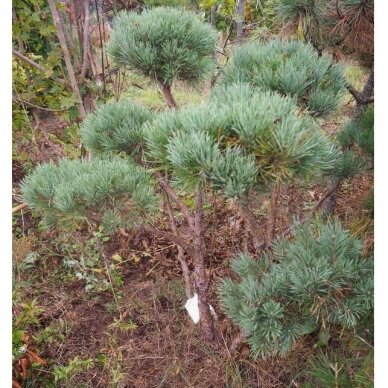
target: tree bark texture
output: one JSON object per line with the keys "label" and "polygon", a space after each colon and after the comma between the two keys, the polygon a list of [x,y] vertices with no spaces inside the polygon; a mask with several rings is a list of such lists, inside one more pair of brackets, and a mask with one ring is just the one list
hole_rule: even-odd
{"label": "tree bark texture", "polygon": [[83,102],[75,75],[73,66],[72,65],[63,30],[58,11],[55,4],[55,0],[48,0],[49,5],[53,18],[61,48],[64,58],[70,81],[73,91],[78,101],[79,111],[81,118],[83,119],[87,116],[84,108]]}
{"label": "tree bark texture", "polygon": [[238,0],[237,7],[237,16],[236,27],[237,37],[236,41],[237,45],[240,45],[242,41],[243,36],[244,24],[244,12],[245,0]]}
{"label": "tree bark texture", "polygon": [[202,217],[203,213],[202,206],[202,193],[201,189],[198,189],[195,199],[195,216],[194,239],[194,261],[195,281],[198,297],[198,301],[200,317],[201,330],[206,341],[211,342],[213,341],[215,336],[213,319],[209,308],[208,295],[209,281],[206,274],[205,265],[205,249],[203,235]]}
{"label": "tree bark texture", "polygon": [[330,194],[322,203],[322,214],[324,218],[326,218],[330,216],[334,213],[337,202],[338,193],[341,185],[342,180],[341,179],[337,179],[333,182],[332,182],[328,190]]}
{"label": "tree bark texture", "polygon": [[[190,272],[184,253],[184,249],[177,243],[178,255],[177,257],[179,262],[180,262],[183,276],[185,282],[186,294],[188,298],[192,298],[193,296],[191,281],[190,276]],[[178,231],[173,213],[172,207],[167,194],[164,192],[166,210],[168,215],[170,226],[173,233],[178,237]]]}
{"label": "tree bark texture", "polygon": [[218,6],[214,5],[211,8],[210,19],[210,23],[212,27],[215,27],[216,23],[216,19],[217,7]]}
{"label": "tree bark texture", "polygon": [[358,91],[350,85],[346,85],[349,92],[354,98],[356,102],[356,107],[354,113],[354,119],[357,119],[361,115],[362,111],[366,108],[368,104],[374,102],[374,69],[372,69],[370,73],[367,81],[362,91]]}
{"label": "tree bark texture", "polygon": [[246,198],[240,199],[238,203],[239,208],[251,234],[253,243],[254,246],[257,250],[264,246],[264,242],[261,237],[261,232],[258,224],[249,206],[249,201],[247,197]]}
{"label": "tree bark texture", "polygon": [[167,104],[170,109],[176,109],[177,107],[177,106],[176,102],[171,92],[171,88],[169,85],[161,84],[160,83],[160,88],[163,96]]}

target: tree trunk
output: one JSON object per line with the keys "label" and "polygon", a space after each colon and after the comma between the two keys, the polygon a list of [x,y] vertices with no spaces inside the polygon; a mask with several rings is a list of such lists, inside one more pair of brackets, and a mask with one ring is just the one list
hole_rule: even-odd
{"label": "tree trunk", "polygon": [[264,242],[262,238],[260,238],[261,233],[260,232],[259,226],[249,206],[249,202],[248,197],[239,200],[238,205],[244,219],[248,227],[252,237],[253,244],[256,250],[260,249],[264,246]]}
{"label": "tree trunk", "polygon": [[217,7],[218,6],[214,5],[211,8],[210,19],[210,23],[212,27],[215,27],[216,23],[216,19]]}
{"label": "tree trunk", "polygon": [[354,98],[356,102],[356,107],[353,115],[353,119],[358,119],[362,112],[370,103],[374,102],[374,69],[372,69],[370,73],[367,81],[362,91],[360,92],[353,87],[352,85],[348,84],[347,87],[348,91]]}
{"label": "tree trunk", "polygon": [[329,188],[330,195],[323,201],[322,206],[322,214],[325,219],[332,215],[333,215],[336,206],[338,193],[341,185],[342,180],[340,179],[335,179],[337,180],[333,181]]}
{"label": "tree trunk", "polygon": [[77,98],[79,107],[79,111],[82,121],[86,117],[86,113],[84,108],[82,99],[71,61],[66,42],[58,11],[55,4],[55,0],[48,0],[49,6],[52,14],[58,37],[64,58],[70,81],[73,91]]}
{"label": "tree trunk", "polygon": [[160,87],[164,98],[167,104],[170,109],[174,109],[177,108],[177,105],[173,97],[171,92],[171,88],[169,85],[161,84],[160,83]]}
{"label": "tree trunk", "polygon": [[271,194],[271,202],[269,215],[267,231],[267,246],[269,246],[274,238],[276,230],[276,223],[278,208],[278,199],[280,191],[280,186],[279,184],[275,184],[275,186]]}
{"label": "tree trunk", "polygon": [[242,41],[243,36],[244,22],[244,10],[245,0],[238,0],[237,7],[237,18],[236,25],[237,39],[236,41],[237,45],[240,45]]}
{"label": "tree trunk", "polygon": [[194,253],[195,281],[198,297],[198,301],[200,317],[201,330],[206,341],[211,342],[213,341],[215,336],[213,320],[210,310],[207,296],[209,285],[209,281],[207,278],[205,267],[205,248],[203,239],[202,212],[202,194],[201,189],[198,189],[195,199],[195,215],[194,238]]}
{"label": "tree trunk", "polygon": [[89,54],[90,48],[89,27],[90,14],[89,9],[89,0],[84,0],[84,13],[83,34],[83,61],[81,73],[81,79],[86,77],[85,76],[89,66]]}
{"label": "tree trunk", "polygon": [[[193,298],[192,286],[190,276],[190,271],[186,260],[184,255],[184,251],[182,247],[177,243],[178,254],[177,258],[181,265],[182,272],[183,276],[185,282],[186,294],[188,298]],[[170,202],[167,193],[164,193],[164,195],[166,210],[168,216],[171,229],[174,234],[178,237],[178,231]]]}
{"label": "tree trunk", "polygon": [[70,25],[71,27],[71,22],[67,22],[64,17],[60,12],[59,14],[60,20],[63,27],[64,34],[69,48],[70,54],[72,56],[74,65],[76,69],[80,69],[82,67],[81,66],[77,51],[75,47],[74,41],[71,33],[66,26]]}
{"label": "tree trunk", "polygon": [[367,81],[363,89],[359,94],[357,99],[356,100],[356,105],[354,117],[356,118],[360,117],[362,111],[366,108],[369,103],[373,102],[374,90],[374,70],[372,69],[371,73],[370,73]]}

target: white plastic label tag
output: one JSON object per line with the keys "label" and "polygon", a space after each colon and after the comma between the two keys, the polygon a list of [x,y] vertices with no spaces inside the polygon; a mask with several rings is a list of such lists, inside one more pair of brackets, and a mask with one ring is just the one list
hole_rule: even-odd
{"label": "white plastic label tag", "polygon": [[[198,302],[198,296],[199,295],[195,294],[192,298],[188,299],[185,305],[185,307],[194,323],[197,324],[200,320],[200,316]],[[214,319],[218,319],[214,309],[211,305],[209,305],[210,311]]]}

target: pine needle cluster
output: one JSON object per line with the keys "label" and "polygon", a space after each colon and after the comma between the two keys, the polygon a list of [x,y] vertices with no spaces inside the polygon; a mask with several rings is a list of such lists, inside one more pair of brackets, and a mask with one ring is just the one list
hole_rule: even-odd
{"label": "pine needle cluster", "polygon": [[78,160],[62,160],[57,165],[52,162],[38,166],[22,183],[21,187],[24,201],[32,208],[43,214],[44,225],[48,228],[52,227],[59,223],[63,224],[74,221],[87,221],[91,223],[102,223],[107,231],[113,231],[120,226],[133,225],[152,215],[158,208],[158,199],[155,193],[151,176],[147,171],[128,160],[117,158],[95,159],[89,162],[85,162]]}
{"label": "pine needle cluster", "polygon": [[246,335],[254,357],[266,357],[278,354],[283,355],[292,350],[293,346],[302,336],[321,329],[328,330],[337,325],[344,328],[353,328],[373,310],[373,259],[362,257],[362,242],[342,228],[338,221],[327,224],[316,222],[296,229],[293,241],[282,239],[273,244],[272,255],[263,256],[258,261],[243,253],[233,262],[232,267],[239,277],[239,281],[225,279],[220,289],[220,298],[225,312],[241,329]]}
{"label": "pine needle cluster", "polygon": [[211,74],[214,65],[211,57],[215,49],[217,34],[209,25],[201,22],[196,14],[187,10],[164,7],[158,7],[145,10],[141,14],[121,12],[115,19],[110,41],[107,49],[118,65],[126,66],[165,85],[171,86],[173,80],[182,80],[190,82],[195,82]]}
{"label": "pine needle cluster", "polygon": [[142,135],[141,128],[143,124],[152,118],[152,113],[145,106],[137,105],[125,100],[114,102],[100,106],[97,110],[92,113],[88,114],[80,129],[81,142],[94,154],[115,153],[124,152],[129,155],[137,154],[142,145]]}
{"label": "pine needle cluster", "polygon": [[334,111],[339,105],[341,97],[345,91],[345,81],[340,65],[334,64],[330,58],[325,56],[319,57],[311,45],[296,41],[284,42],[277,40],[266,43],[253,42],[237,48],[233,57],[226,67],[221,81],[224,85],[239,82],[247,82],[264,90],[270,90],[294,98],[300,108],[305,109],[313,116],[324,116]]}

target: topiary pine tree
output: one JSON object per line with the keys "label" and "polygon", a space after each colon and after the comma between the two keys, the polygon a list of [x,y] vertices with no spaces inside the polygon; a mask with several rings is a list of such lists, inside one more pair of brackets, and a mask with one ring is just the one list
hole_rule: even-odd
{"label": "topiary pine tree", "polygon": [[186,10],[163,7],[156,7],[144,11],[140,14],[122,12],[115,19],[110,41],[108,45],[108,51],[118,65],[127,66],[131,69],[151,78],[160,85],[164,97],[169,107],[176,107],[176,103],[171,93],[171,88],[173,81],[180,80],[192,83],[199,81],[212,74],[213,65],[212,56],[214,52],[217,36],[216,32],[208,25],[200,21],[195,13]]}
{"label": "topiary pine tree", "polygon": [[283,355],[292,350],[295,343],[303,336],[319,330],[322,338],[324,331],[326,337],[337,327],[345,329],[355,328],[362,318],[371,313],[373,308],[373,259],[362,257],[362,243],[342,228],[338,221],[327,224],[318,222],[296,229],[293,241],[282,239],[273,244],[272,255],[263,256],[258,262],[246,254],[241,254],[231,265],[240,278],[239,282],[225,278],[220,289],[220,299],[225,312],[242,330],[251,348],[254,357],[268,357],[278,354]]}
{"label": "topiary pine tree", "polygon": [[313,116],[322,116],[333,112],[338,106],[342,95],[345,90],[345,81],[341,67],[333,62],[329,57],[319,57],[311,45],[296,41],[284,42],[275,40],[267,43],[253,42],[237,48],[232,59],[225,68],[221,83],[228,84],[242,82],[248,82],[253,86],[266,90],[271,90],[286,96],[294,98],[300,108],[306,110]]}

